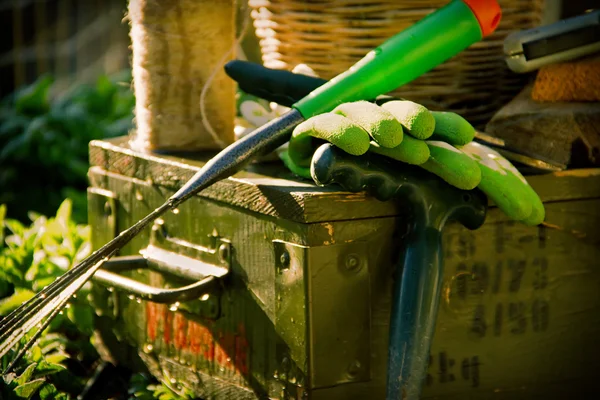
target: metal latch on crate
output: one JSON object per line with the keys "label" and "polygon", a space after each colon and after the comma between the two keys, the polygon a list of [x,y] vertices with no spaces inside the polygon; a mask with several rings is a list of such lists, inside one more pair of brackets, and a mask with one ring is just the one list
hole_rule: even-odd
{"label": "metal latch on crate", "polygon": [[[149,245],[143,249],[139,251],[140,255],[114,257],[107,261],[94,275],[94,281],[141,299],[167,304],[198,299],[213,287],[219,278],[223,277],[229,272],[231,264],[231,243],[223,238],[215,237],[213,245],[209,248],[192,243],[182,239],[170,236],[161,220],[157,220],[152,227]],[[195,282],[188,285],[175,288],[157,288],[119,274],[119,272],[140,269],[149,269]],[[108,228],[116,222],[116,196],[111,192],[104,190],[89,190],[88,199],[92,207],[96,205],[104,210],[105,224],[100,221],[95,221],[95,227],[104,225]],[[105,201],[97,201],[102,197]],[[111,233],[115,229],[108,229]],[[97,212],[90,215],[99,215]]]}

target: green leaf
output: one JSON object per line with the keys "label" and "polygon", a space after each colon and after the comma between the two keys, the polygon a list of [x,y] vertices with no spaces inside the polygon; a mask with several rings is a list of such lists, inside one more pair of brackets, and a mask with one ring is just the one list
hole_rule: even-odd
{"label": "green leaf", "polygon": [[0,270],[0,279],[10,283],[14,285],[22,285],[23,275],[21,271],[15,266],[15,262],[10,256],[6,255],[7,256],[0,256],[0,265],[2,266]]}
{"label": "green leaf", "polygon": [[12,135],[21,134],[29,123],[30,122],[30,118],[14,114],[9,117],[2,118],[3,121],[0,125],[0,139],[6,139]]}
{"label": "green leaf", "polygon": [[41,378],[24,384],[19,386],[15,390],[15,394],[20,398],[25,399],[29,399],[34,396],[42,385],[46,383],[45,379]]}
{"label": "green leaf", "polygon": [[63,352],[58,352],[50,355],[46,355],[45,358],[46,361],[51,364],[60,364],[64,361],[69,358],[69,355]]}
{"label": "green leaf", "polygon": [[24,234],[25,230],[25,226],[20,222],[16,220],[12,219],[4,219],[4,224],[12,233],[13,234],[17,236],[21,236]]}
{"label": "green leaf", "polygon": [[32,222],[37,220],[41,218],[45,219],[45,217],[39,213],[38,213],[34,211],[28,211],[28,217]]}
{"label": "green leaf", "polygon": [[58,333],[54,332],[52,333],[47,333],[41,336],[38,342],[38,344],[42,350],[42,354],[46,355],[54,351],[59,351],[67,345],[68,339]]}
{"label": "green leaf", "polygon": [[6,213],[7,209],[5,204],[0,204],[0,249],[3,245],[4,237],[4,222],[6,215]]}
{"label": "green leaf", "polygon": [[[41,290],[52,283],[56,280],[56,276],[51,276],[44,278],[40,278],[38,277],[34,283],[33,281],[32,288],[32,289],[36,291],[36,292]],[[57,271],[61,271],[59,270],[57,269]]]}
{"label": "green leaf", "polygon": [[39,394],[41,400],[51,400],[55,399],[58,393],[58,391],[54,385],[47,383],[49,384],[46,384],[40,389]]}
{"label": "green leaf", "polygon": [[92,308],[88,305],[71,304],[71,306],[67,310],[67,315],[70,321],[83,333],[87,335],[92,335],[94,330],[94,314]]}
{"label": "green leaf", "polygon": [[31,378],[37,366],[37,363],[31,363],[23,372],[15,381],[20,385],[22,385],[30,381]]}
{"label": "green leaf", "polygon": [[56,363],[52,363],[48,361],[42,360],[38,364],[34,374],[37,377],[47,376],[61,371],[66,370],[66,367],[62,365]]}
{"label": "green leaf", "polygon": [[69,199],[65,199],[62,203],[57,211],[55,219],[60,222],[63,226],[67,226],[71,216],[72,206],[72,201]]}
{"label": "green leaf", "polygon": [[39,362],[43,360],[43,355],[40,347],[38,346],[33,346],[29,351],[30,355],[30,359],[34,361],[35,362]]}
{"label": "green leaf", "polygon": [[43,76],[36,81],[36,82],[17,93],[15,103],[15,107],[18,112],[33,115],[46,112],[49,108],[49,100],[48,96],[49,90],[54,80],[49,76]]}
{"label": "green leaf", "polygon": [[27,136],[23,135],[20,135],[10,140],[5,144],[0,152],[0,160],[7,160],[10,158],[22,159],[25,155],[27,143]]}
{"label": "green leaf", "polygon": [[5,316],[14,310],[19,306],[25,302],[33,297],[35,293],[30,290],[22,288],[17,288],[14,294],[7,298],[0,300],[0,315]]}

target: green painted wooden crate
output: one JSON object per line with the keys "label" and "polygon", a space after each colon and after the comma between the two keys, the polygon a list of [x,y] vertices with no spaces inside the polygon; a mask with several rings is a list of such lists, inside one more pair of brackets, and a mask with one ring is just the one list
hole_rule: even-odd
{"label": "green painted wooden crate", "polygon": [[[94,301],[100,320],[98,338],[105,348],[105,357],[150,371],[175,386],[184,385],[205,399],[384,399],[392,274],[394,262],[402,250],[402,234],[405,229],[402,201],[383,203],[362,194],[352,194],[295,180],[279,165],[260,165],[214,185],[160,220],[125,247],[119,256],[148,255],[154,269],[138,268],[120,274],[160,288],[188,285],[194,282],[159,272],[161,264],[148,254],[171,254],[166,260],[189,261],[201,270],[224,274],[209,291],[192,301],[160,304],[136,298],[97,281],[94,287]],[[488,399],[587,398],[600,391],[595,381],[600,367],[600,240],[600,170],[578,170],[529,178],[547,206],[547,223],[533,228],[510,222],[493,206],[483,227],[472,232],[454,223],[448,226],[444,236],[445,284],[423,397],[429,399]],[[116,140],[91,142],[90,153],[89,221],[93,229],[93,246],[97,248],[162,203],[203,165],[202,158],[181,158],[138,153],[128,148],[124,137]]]}

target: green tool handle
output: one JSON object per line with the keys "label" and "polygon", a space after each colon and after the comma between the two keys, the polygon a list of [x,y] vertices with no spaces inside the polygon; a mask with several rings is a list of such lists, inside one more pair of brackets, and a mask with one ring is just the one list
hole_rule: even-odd
{"label": "green tool handle", "polygon": [[413,80],[482,39],[482,32],[478,20],[469,6],[460,0],[455,0],[431,14],[415,24],[405,29],[370,52],[361,60],[347,71],[337,76],[293,105],[306,119],[315,115],[330,111],[341,103],[375,98],[380,95],[391,91]]}

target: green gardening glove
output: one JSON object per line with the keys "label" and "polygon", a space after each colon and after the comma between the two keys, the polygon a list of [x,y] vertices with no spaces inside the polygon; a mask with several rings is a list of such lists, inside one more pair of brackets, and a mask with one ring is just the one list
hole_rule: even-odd
{"label": "green gardening glove", "polygon": [[538,196],[512,164],[497,153],[484,146],[472,142],[476,131],[465,119],[454,113],[430,111],[422,105],[409,101],[399,101],[393,100],[381,106],[368,102],[343,103],[331,112],[312,117],[295,128],[287,150],[280,155],[290,170],[300,176],[311,179],[310,164],[314,151],[324,140],[331,143],[352,155],[359,156],[369,151],[409,164],[417,165],[438,176],[448,183],[463,190],[470,190],[477,187],[485,193],[511,218],[529,225],[537,225],[544,220],[544,208]]}
{"label": "green gardening glove", "polygon": [[[296,127],[289,142],[288,151],[281,154],[282,161],[297,175],[310,179],[310,163],[314,151],[323,140],[329,142],[350,154],[358,156],[370,151],[413,165],[418,165],[434,173],[456,187],[467,190],[475,188],[480,183],[481,173],[475,161],[448,144],[462,145],[470,142],[475,134],[475,129],[458,114],[439,112],[431,112],[423,106],[413,102],[396,100],[387,102],[381,106],[365,101],[341,104],[331,112],[312,117]],[[433,139],[428,142],[423,139]]]}

